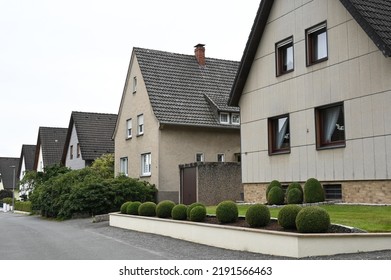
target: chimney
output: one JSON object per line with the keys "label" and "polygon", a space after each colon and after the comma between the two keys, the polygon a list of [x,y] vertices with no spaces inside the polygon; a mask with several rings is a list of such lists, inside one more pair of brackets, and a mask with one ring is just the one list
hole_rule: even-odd
{"label": "chimney", "polygon": [[197,61],[200,66],[205,66],[205,49],[204,44],[197,44],[197,45],[193,47],[195,47],[195,56]]}

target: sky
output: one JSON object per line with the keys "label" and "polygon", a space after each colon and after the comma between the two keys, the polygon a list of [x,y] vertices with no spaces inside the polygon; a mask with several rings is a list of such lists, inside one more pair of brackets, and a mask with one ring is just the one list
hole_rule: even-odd
{"label": "sky", "polygon": [[0,0],[0,157],[20,157],[22,144],[36,144],[39,126],[68,128],[71,111],[107,113],[117,114],[133,47],[139,47],[191,55],[194,54],[194,46],[199,43],[205,44],[207,57],[240,61],[259,5],[259,0],[98,0]]}

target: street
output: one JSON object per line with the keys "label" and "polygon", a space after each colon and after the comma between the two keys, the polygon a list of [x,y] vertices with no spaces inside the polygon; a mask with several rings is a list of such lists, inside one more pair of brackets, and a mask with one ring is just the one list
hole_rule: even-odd
{"label": "street", "polygon": [[[60,221],[45,219],[38,216],[30,216],[21,214],[7,213],[0,212],[0,259],[9,260],[224,260],[284,260],[290,258],[221,249],[156,235],[142,233],[111,227],[106,222],[93,223],[91,218]],[[391,259],[391,250],[377,252],[349,254],[333,256],[314,257],[309,259],[329,260],[342,259]]]}

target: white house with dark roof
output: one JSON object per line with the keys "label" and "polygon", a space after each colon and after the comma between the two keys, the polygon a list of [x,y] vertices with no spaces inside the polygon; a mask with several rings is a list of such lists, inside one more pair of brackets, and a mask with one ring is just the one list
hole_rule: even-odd
{"label": "white house with dark roof", "polygon": [[232,107],[239,105],[241,112],[242,181],[244,185],[245,202],[265,202],[265,188],[271,180],[278,180],[285,184],[296,181],[305,182],[308,178],[315,177],[323,183],[327,197],[348,202],[381,203],[391,203],[391,20],[391,2],[382,0],[304,0],[300,1],[282,0],[262,0],[248,40],[230,96],[229,103]]}
{"label": "white house with dark roof", "polygon": [[[24,144],[22,147],[19,163],[18,168],[18,172],[17,176],[21,181],[25,175],[25,173],[29,171],[33,171],[35,155],[36,146],[35,145],[31,145]],[[23,185],[19,185],[19,194],[21,195],[26,194],[27,196],[28,192],[27,187]]]}
{"label": "white house with dark roof", "polygon": [[66,137],[64,148],[61,161],[63,165],[72,169],[81,169],[92,164],[95,159],[105,154],[110,154],[114,153],[114,142],[112,137],[116,122],[117,116],[116,114],[95,113],[85,112],[78,112],[74,111],[71,115]]}
{"label": "white house with dark roof", "polygon": [[134,48],[132,53],[119,110],[118,117],[114,133],[115,147],[115,169],[116,175],[120,173],[154,183],[159,191],[158,200],[169,199],[176,201],[181,200],[179,196],[180,180],[179,165],[194,162],[215,162],[219,161],[232,162],[238,161],[240,156],[240,125],[239,107],[226,105],[239,62],[216,59],[205,57],[205,46],[200,44],[195,47],[195,55],[187,55],[140,48]]}
{"label": "white house with dark roof", "polygon": [[35,155],[34,164],[33,169],[39,172],[43,171],[45,167],[56,165],[60,165],[65,142],[67,133],[67,128],[45,127],[39,127]]}

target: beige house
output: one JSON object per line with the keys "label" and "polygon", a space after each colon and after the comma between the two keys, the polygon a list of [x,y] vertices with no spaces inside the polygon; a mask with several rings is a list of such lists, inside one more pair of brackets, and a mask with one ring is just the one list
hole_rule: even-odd
{"label": "beige house", "polygon": [[120,173],[155,184],[158,189],[158,200],[168,199],[179,201],[180,178],[179,165],[195,162],[231,162],[239,160],[240,152],[240,120],[238,107],[227,106],[228,98],[239,63],[231,61],[209,58],[205,58],[205,46],[200,44],[195,47],[195,55],[185,55],[140,48],[134,48],[132,53],[113,137],[115,141],[115,174]]}
{"label": "beige house", "polygon": [[292,1],[288,0],[262,0],[230,95],[229,104],[241,108],[242,181],[244,185],[245,201],[265,201],[265,189],[268,183],[275,179],[287,184],[294,181],[303,182],[312,177],[319,179],[324,185],[327,198],[360,203],[391,203],[391,5],[389,1],[373,0],[311,0]]}

